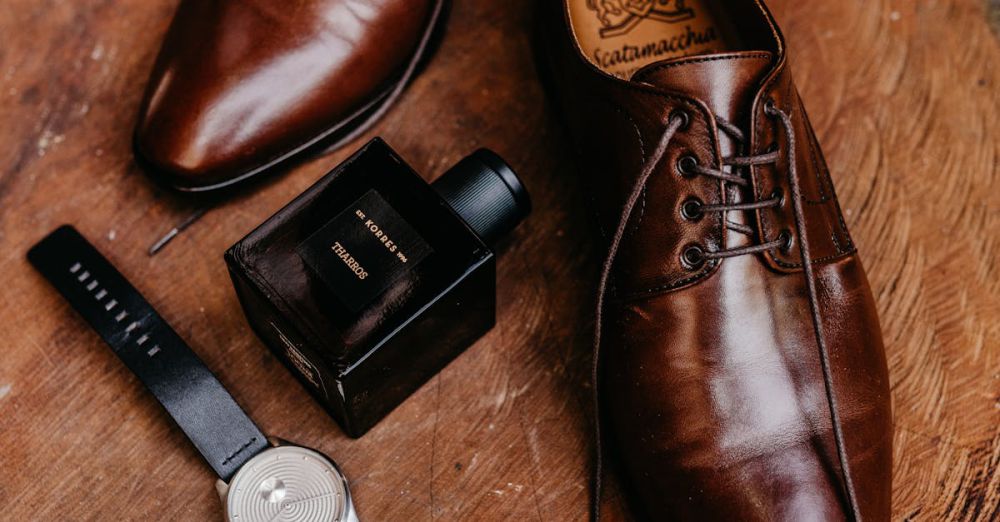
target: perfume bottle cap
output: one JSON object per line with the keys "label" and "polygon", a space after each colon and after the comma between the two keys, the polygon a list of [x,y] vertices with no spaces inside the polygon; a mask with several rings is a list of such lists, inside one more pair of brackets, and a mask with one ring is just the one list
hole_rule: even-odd
{"label": "perfume bottle cap", "polygon": [[481,149],[463,159],[432,183],[433,187],[482,239],[489,245],[493,245],[501,238],[510,232],[530,213],[531,205],[527,191],[510,166],[497,154],[487,149]]}

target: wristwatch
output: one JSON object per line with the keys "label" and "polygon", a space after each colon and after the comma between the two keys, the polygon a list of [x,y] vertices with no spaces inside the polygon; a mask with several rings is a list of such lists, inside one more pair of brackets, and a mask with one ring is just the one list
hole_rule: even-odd
{"label": "wristwatch", "polygon": [[198,357],[117,269],[72,227],[67,225],[56,229],[28,252],[28,260],[65,298],[94,329],[157,399],[188,437],[218,476],[217,489],[223,504],[225,520],[237,522],[358,522],[346,479],[334,461],[317,451],[266,437]]}

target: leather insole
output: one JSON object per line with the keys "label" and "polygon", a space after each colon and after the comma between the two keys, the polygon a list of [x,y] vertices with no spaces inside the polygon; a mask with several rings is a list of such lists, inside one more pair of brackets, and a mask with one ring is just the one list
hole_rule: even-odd
{"label": "leather insole", "polygon": [[665,60],[693,55],[738,50],[735,32],[726,30],[719,23],[726,21],[713,8],[713,0],[563,0],[568,3],[571,26],[583,54],[599,68],[610,74],[627,79],[644,66]]}

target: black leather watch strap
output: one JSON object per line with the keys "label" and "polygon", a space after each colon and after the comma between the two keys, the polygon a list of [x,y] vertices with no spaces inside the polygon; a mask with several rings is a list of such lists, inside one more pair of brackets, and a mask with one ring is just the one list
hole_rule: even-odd
{"label": "black leather watch strap", "polygon": [[68,224],[54,231],[29,251],[28,258],[32,265],[48,279],[154,395],[194,444],[222,480],[228,480],[245,462],[268,446],[266,438],[199,358],[129,282],[83,237]]}

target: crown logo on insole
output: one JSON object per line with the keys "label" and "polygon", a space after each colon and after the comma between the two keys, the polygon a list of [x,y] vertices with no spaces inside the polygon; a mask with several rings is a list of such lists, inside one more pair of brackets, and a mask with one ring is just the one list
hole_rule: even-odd
{"label": "crown logo on insole", "polygon": [[587,0],[587,6],[595,12],[602,25],[600,35],[604,38],[624,35],[629,32],[645,19],[650,19],[670,23],[691,19],[695,16],[693,9],[685,6],[685,0]]}

